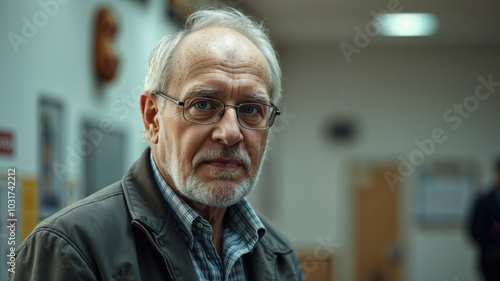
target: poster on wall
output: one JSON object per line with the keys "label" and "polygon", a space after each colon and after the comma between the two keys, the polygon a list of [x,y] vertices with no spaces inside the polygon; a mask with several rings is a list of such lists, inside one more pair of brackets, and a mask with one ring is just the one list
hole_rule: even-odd
{"label": "poster on wall", "polygon": [[39,165],[40,169],[39,195],[40,209],[39,215],[41,220],[51,215],[60,209],[62,197],[62,187],[64,179],[59,178],[53,168],[53,163],[63,163],[63,148],[62,144],[63,132],[63,107],[60,101],[44,98],[40,100],[39,109],[39,121],[40,159]]}
{"label": "poster on wall", "polygon": [[433,163],[423,169],[419,175],[419,179],[417,187],[415,210],[419,223],[429,226],[442,226],[457,225],[461,223],[465,220],[470,203],[470,200],[473,196],[476,185],[476,171],[474,162],[465,160],[441,160]]}
{"label": "poster on wall", "polygon": [[111,131],[106,131],[102,130],[98,123],[87,120],[83,123],[84,132],[94,135],[94,145],[91,151],[84,159],[85,191],[87,196],[110,184],[121,179],[126,171],[126,167],[124,165],[127,154],[126,148],[126,131],[118,129]]}
{"label": "poster on wall", "polygon": [[0,128],[0,156],[4,156],[11,157],[14,155],[14,142],[15,142],[13,130],[8,130]]}

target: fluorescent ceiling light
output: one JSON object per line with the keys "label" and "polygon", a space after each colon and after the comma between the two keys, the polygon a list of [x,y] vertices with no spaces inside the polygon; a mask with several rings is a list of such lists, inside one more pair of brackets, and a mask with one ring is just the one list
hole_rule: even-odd
{"label": "fluorescent ceiling light", "polygon": [[425,13],[393,13],[391,14],[380,14],[375,17],[375,21],[378,25],[380,34],[384,36],[429,36],[435,34],[438,28],[438,21],[436,15]]}

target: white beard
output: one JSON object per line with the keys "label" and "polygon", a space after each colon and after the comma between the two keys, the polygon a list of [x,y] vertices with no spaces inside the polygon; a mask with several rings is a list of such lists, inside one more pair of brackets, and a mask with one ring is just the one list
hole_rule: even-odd
{"label": "white beard", "polygon": [[[252,164],[249,155],[244,151],[240,151],[235,147],[223,147],[216,149],[205,150],[197,153],[193,160],[192,167],[192,171],[185,181],[183,178],[179,166],[180,162],[176,152],[172,150],[170,145],[167,145],[167,152],[169,155],[169,163],[161,163],[165,171],[171,178],[176,188],[181,195],[190,200],[204,205],[221,208],[232,206],[242,200],[253,188],[256,184],[259,178],[264,160],[267,154],[267,144],[264,151],[256,172],[253,176],[248,173]],[[244,178],[238,183],[230,180],[236,180],[238,175],[237,172],[227,171],[211,171],[210,176],[216,180],[206,183],[195,173],[196,168],[204,161],[222,157],[229,157],[237,160],[241,162],[245,172]]]}

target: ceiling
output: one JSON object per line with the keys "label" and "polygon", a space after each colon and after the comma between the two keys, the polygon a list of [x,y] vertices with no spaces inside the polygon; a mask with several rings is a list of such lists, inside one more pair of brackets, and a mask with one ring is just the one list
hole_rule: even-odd
{"label": "ceiling", "polygon": [[390,11],[400,11],[404,13],[434,13],[439,19],[439,29],[437,35],[426,37],[410,37],[400,38],[376,36],[370,37],[370,44],[377,46],[449,46],[500,46],[500,0],[468,0],[464,1],[456,0],[441,0],[437,1],[421,0],[373,0],[369,1],[351,0],[337,0],[333,1],[321,0],[302,1],[298,0],[227,0],[228,4],[244,11],[258,20],[264,21],[265,26],[271,30],[271,35],[278,48],[308,45],[337,45],[343,42],[353,45],[357,27],[363,30],[373,21],[373,14]]}

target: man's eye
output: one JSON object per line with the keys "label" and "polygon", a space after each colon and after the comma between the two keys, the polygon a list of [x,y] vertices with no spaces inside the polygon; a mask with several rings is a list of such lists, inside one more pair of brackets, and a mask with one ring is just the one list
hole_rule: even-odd
{"label": "man's eye", "polygon": [[207,109],[211,108],[210,102],[209,104],[207,101],[199,101],[195,103],[196,108],[204,110],[205,109]]}
{"label": "man's eye", "polygon": [[257,112],[257,108],[253,106],[247,106],[243,107],[243,113],[248,114],[255,114]]}

